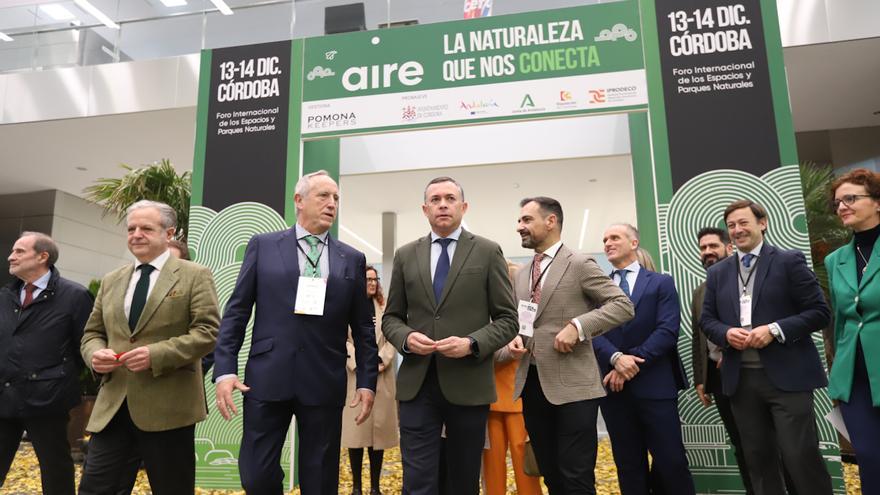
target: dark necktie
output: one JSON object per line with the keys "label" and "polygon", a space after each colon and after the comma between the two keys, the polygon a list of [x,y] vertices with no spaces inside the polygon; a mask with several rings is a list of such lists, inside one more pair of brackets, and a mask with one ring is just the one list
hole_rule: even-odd
{"label": "dark necktie", "polygon": [[156,268],[148,264],[141,264],[137,269],[141,272],[140,277],[137,283],[134,291],[130,309],[129,320],[130,331],[134,331],[145,305],[149,289],[150,277],[151,272]]}
{"label": "dark necktie", "polygon": [[434,241],[440,244],[441,250],[435,269],[435,272],[433,282],[433,287],[435,298],[435,302],[439,304],[444,287],[450,268],[450,260],[447,247],[455,239],[447,238],[441,238]]}
{"label": "dark necktie", "polygon": [[317,236],[309,235],[304,237],[304,240],[310,245],[310,250],[307,254],[308,261],[305,264],[303,277],[320,278],[321,274],[319,262],[320,262],[320,253],[318,246],[320,240]]}
{"label": "dark necktie", "polygon": [[542,273],[540,266],[545,254],[543,253],[539,253],[534,256],[534,258],[532,266],[531,281],[533,287],[532,302],[536,304],[540,303],[542,287],[541,288],[540,278]]}
{"label": "dark necktie", "polygon": [[25,297],[22,303],[22,308],[28,307],[33,301],[33,296],[36,286],[32,284],[28,283],[25,287]]}
{"label": "dark necktie", "polygon": [[742,263],[746,268],[750,268],[751,266],[752,261],[756,258],[756,255],[749,253],[742,256]]}
{"label": "dark necktie", "polygon": [[630,271],[626,269],[620,269],[615,271],[618,273],[620,279],[619,286],[624,293],[625,293],[627,297],[631,297],[630,289],[629,284],[627,278],[627,273]]}

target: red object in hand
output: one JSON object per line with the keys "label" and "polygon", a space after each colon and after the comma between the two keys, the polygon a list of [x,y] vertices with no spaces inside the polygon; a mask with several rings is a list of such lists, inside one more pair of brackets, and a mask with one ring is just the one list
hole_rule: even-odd
{"label": "red object in hand", "polygon": [[125,353],[123,352],[121,352],[114,355],[115,359],[118,361],[120,357]]}

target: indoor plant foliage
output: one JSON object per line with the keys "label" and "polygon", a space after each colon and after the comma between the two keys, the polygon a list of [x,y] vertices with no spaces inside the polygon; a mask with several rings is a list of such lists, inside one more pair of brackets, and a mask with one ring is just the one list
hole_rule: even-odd
{"label": "indoor plant foliage", "polygon": [[187,171],[179,174],[168,159],[163,159],[158,162],[136,168],[124,164],[120,166],[127,171],[121,178],[99,178],[94,185],[87,187],[84,191],[86,198],[94,201],[104,207],[106,212],[116,215],[120,221],[124,220],[126,209],[137,201],[144,199],[165,202],[176,211],[178,217],[177,238],[186,242],[191,193],[191,172]]}

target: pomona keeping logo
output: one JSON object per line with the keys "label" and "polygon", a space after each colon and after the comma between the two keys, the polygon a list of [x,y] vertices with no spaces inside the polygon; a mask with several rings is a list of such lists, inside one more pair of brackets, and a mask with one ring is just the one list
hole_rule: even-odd
{"label": "pomona keeping logo", "polygon": [[357,124],[357,117],[355,112],[336,112],[330,113],[313,115],[307,116],[306,129],[336,129],[352,127]]}

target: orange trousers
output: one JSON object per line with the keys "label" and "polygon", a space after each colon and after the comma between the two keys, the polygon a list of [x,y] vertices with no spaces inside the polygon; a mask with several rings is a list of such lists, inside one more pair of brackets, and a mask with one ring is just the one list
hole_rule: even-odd
{"label": "orange trousers", "polygon": [[540,478],[528,476],[523,471],[525,441],[527,437],[523,416],[520,412],[508,413],[504,412],[490,411],[488,419],[488,432],[490,448],[483,451],[483,469],[487,495],[505,495],[507,491],[507,469],[506,456],[509,445],[513,466],[518,495],[538,495],[542,493],[540,486]]}

